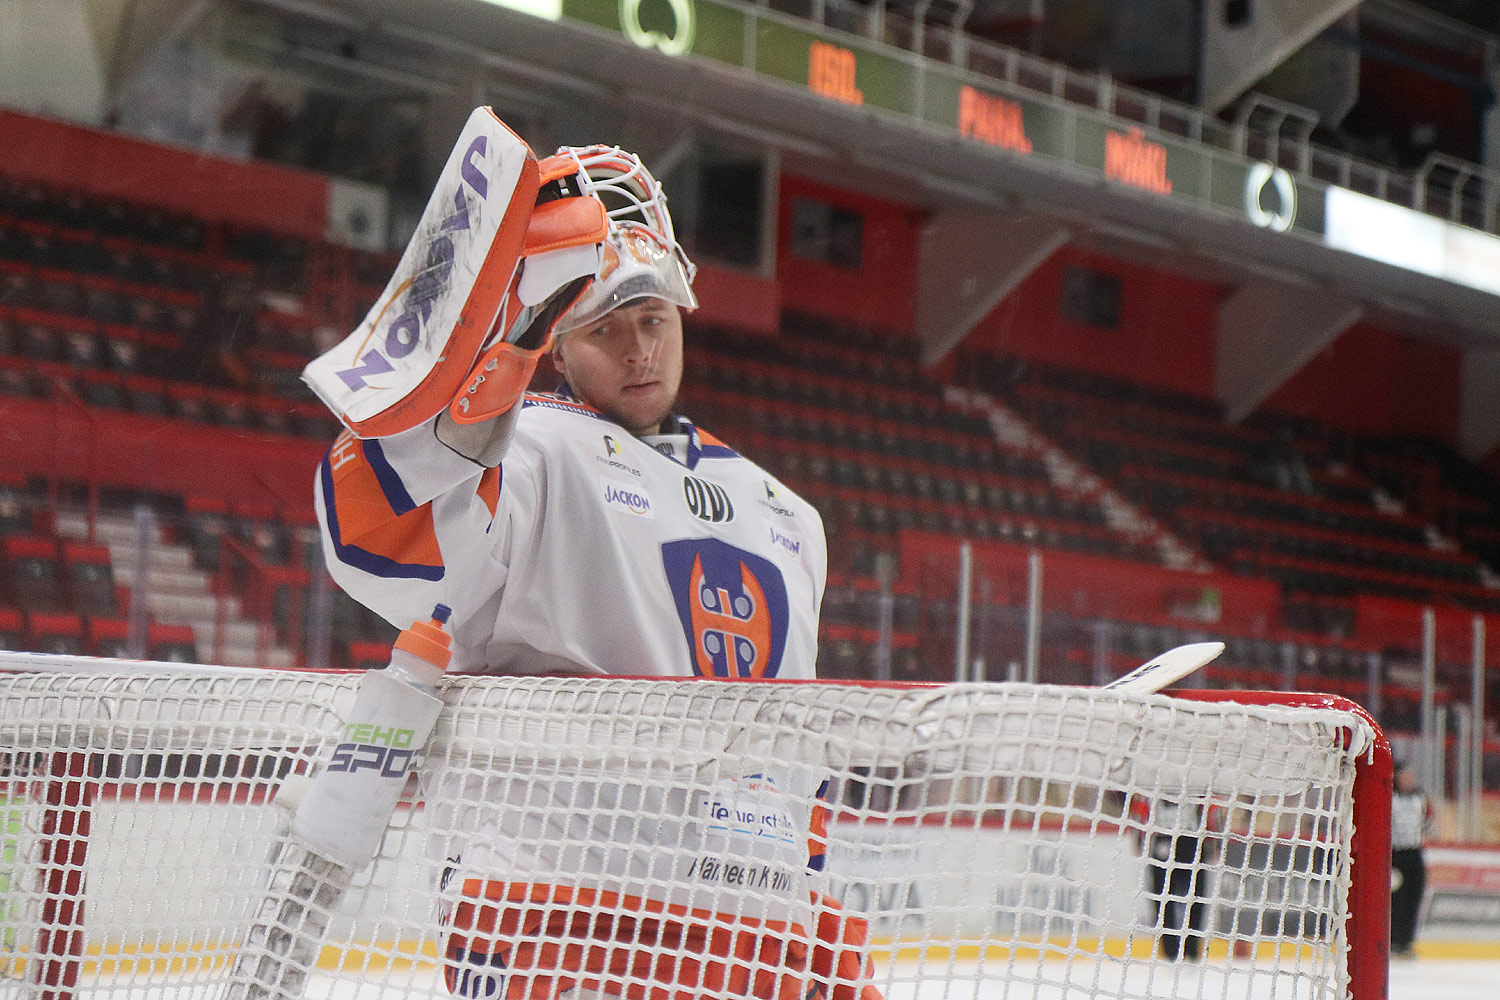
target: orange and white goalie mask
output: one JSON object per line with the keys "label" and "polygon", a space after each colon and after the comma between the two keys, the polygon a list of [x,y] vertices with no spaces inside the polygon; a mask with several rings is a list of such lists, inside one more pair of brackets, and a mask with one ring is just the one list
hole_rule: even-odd
{"label": "orange and white goalie mask", "polygon": [[596,277],[558,323],[554,332],[559,336],[594,322],[614,309],[643,298],[660,298],[686,309],[695,309],[698,303],[691,286],[697,270],[676,239],[665,193],[637,156],[612,146],[597,145],[586,147],[564,147],[557,155],[575,161],[585,192],[603,202],[609,221],[609,233],[602,249],[602,260]]}
{"label": "orange and white goalie mask", "polygon": [[698,305],[691,285],[697,269],[676,241],[664,191],[637,156],[613,146],[564,147],[540,164],[543,178],[563,178],[563,192],[580,194],[589,204],[602,204],[607,221],[606,235],[594,262],[591,281],[566,284],[581,258],[553,252],[544,271],[527,257],[517,291],[524,293],[529,273],[536,273],[540,289],[561,289],[536,305],[524,296],[508,310],[513,322],[501,342],[494,343],[480,359],[466,385],[450,405],[449,414],[458,424],[476,423],[506,411],[523,392],[542,354],[552,349],[556,338],[593,322],[619,307],[644,298],[660,298],[690,310]]}

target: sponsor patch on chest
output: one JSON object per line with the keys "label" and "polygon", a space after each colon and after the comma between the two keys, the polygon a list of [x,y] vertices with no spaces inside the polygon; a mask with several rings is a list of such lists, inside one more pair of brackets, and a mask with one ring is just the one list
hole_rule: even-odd
{"label": "sponsor patch on chest", "polygon": [[694,795],[694,811],[711,829],[743,839],[776,841],[796,845],[803,834],[793,823],[774,779],[770,775],[756,773],[728,779],[713,791],[701,791]]}
{"label": "sponsor patch on chest", "polygon": [[607,508],[635,516],[655,519],[654,505],[648,492],[638,483],[627,482],[602,476],[599,482],[603,501]]}
{"label": "sponsor patch on chest", "polygon": [[766,528],[770,544],[792,558],[801,558],[804,550],[804,541],[801,533],[789,529],[783,524],[779,524],[767,519]]}
{"label": "sponsor patch on chest", "polygon": [[727,523],[735,518],[735,509],[726,489],[718,484],[692,476],[684,476],[682,483],[683,498],[690,513],[700,520],[712,523]]}

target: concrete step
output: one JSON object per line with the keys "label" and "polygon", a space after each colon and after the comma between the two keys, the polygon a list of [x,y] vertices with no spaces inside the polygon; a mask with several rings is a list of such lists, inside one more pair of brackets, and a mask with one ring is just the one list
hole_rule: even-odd
{"label": "concrete step", "polygon": [[[218,660],[218,665],[260,667],[275,669],[290,669],[296,666],[295,655],[286,647],[270,646],[264,656],[257,656],[254,643],[247,645],[226,645],[223,649],[223,654]],[[200,656],[206,658],[212,658],[212,646],[205,647],[199,646]]]}
{"label": "concrete step", "polygon": [[[112,562],[117,574],[127,572],[135,565],[138,536],[134,519],[102,515],[95,520],[95,543],[105,545],[110,549]],[[151,567],[168,566],[182,568],[193,568],[193,552],[188,546],[164,541],[159,525],[149,536]],[[57,529],[60,537],[80,541],[87,538],[87,513],[71,510],[60,512],[57,517]]]}
{"label": "concrete step", "polygon": [[[235,618],[224,622],[222,645],[227,649],[233,647],[247,647],[253,650],[259,640],[259,626],[253,622]],[[211,621],[190,621],[186,623],[192,628],[197,646],[201,656],[212,656],[217,628],[216,624]]]}
{"label": "concrete step", "polygon": [[[153,591],[147,595],[147,607],[160,621],[185,624],[205,623],[211,626],[219,615],[219,599],[207,592],[191,593],[163,593]],[[225,598],[225,617],[231,621],[241,618],[241,605],[238,598],[232,595]]]}
{"label": "concrete step", "polygon": [[[169,567],[177,569],[194,569],[192,550],[185,546],[163,543],[157,543],[152,546],[149,553],[149,564],[152,569],[159,567]],[[136,548],[133,538],[125,542],[109,542],[112,563],[116,574],[131,573],[136,561]]]}
{"label": "concrete step", "polygon": [[[200,595],[210,593],[210,581],[207,573],[193,568],[159,567],[153,564],[149,567],[147,580],[149,592],[174,595]],[[117,567],[117,581],[128,585],[134,582],[133,570],[127,572],[124,578],[120,578]]]}
{"label": "concrete step", "polygon": [[[94,540],[99,544],[110,544],[114,542],[128,542],[133,544],[137,534],[137,529],[133,517],[122,517],[118,515],[99,515],[95,520]],[[82,540],[88,537],[88,527],[87,512],[65,508],[56,514],[56,528],[59,535],[72,540]],[[152,536],[154,541],[159,541],[161,536],[159,523]]]}
{"label": "concrete step", "polygon": [[[192,550],[186,546],[162,541],[159,524],[152,534],[147,573],[147,607],[155,619],[164,623],[189,625],[193,630],[200,660],[213,660],[215,637],[219,630],[220,600],[210,592],[210,574],[194,566]],[[295,665],[295,655],[285,647],[270,646],[264,656],[255,655],[260,636],[259,624],[241,618],[242,605],[237,595],[223,598],[223,622],[218,661],[222,664],[289,668]],[[138,534],[134,516],[100,515],[94,522],[95,542],[109,547],[112,568],[117,584],[128,587],[133,583],[136,564]],[[78,541],[88,537],[87,511],[70,509],[58,512],[56,524],[60,536]]]}

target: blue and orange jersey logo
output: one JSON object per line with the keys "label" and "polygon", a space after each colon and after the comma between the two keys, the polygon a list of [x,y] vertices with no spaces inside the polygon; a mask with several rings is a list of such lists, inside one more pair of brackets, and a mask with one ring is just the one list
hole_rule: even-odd
{"label": "blue and orange jersey logo", "polygon": [[785,583],[779,570],[769,561],[715,538],[679,540],[662,545],[664,567],[688,645],[692,668],[698,676],[733,678],[765,678],[777,676],[783,659],[789,627],[789,607]]}

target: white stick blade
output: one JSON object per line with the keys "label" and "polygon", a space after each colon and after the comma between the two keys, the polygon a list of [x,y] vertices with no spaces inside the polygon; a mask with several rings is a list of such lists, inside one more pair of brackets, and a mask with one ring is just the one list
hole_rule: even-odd
{"label": "white stick blade", "polygon": [[1127,674],[1105,685],[1105,689],[1140,694],[1154,693],[1189,675],[1221,654],[1226,647],[1222,641],[1187,643],[1164,652]]}

